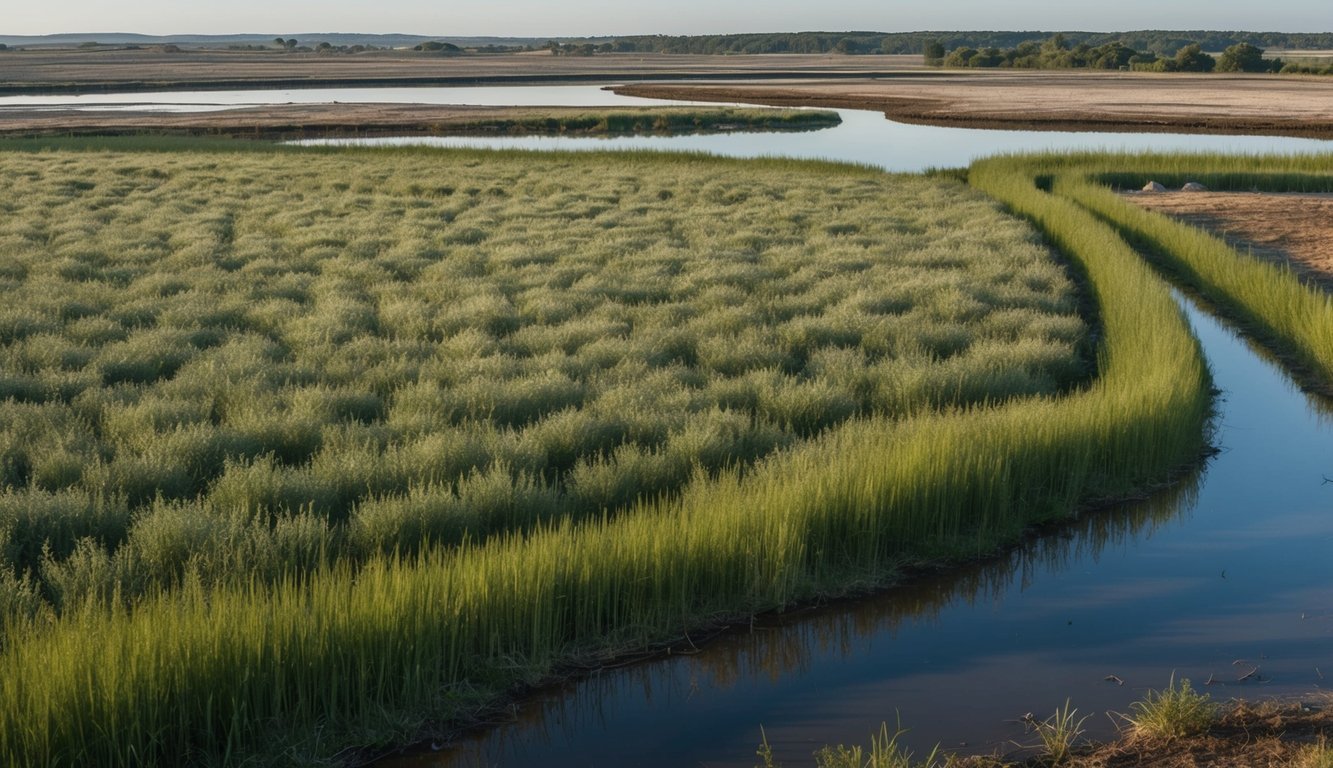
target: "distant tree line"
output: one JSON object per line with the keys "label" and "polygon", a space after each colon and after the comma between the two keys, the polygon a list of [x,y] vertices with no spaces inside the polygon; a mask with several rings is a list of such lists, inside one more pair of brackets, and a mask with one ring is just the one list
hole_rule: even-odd
{"label": "distant tree line", "polygon": [[[857,31],[839,33],[827,32],[767,33],[690,36],[651,35],[623,37],[600,41],[596,47],[598,52],[700,54],[828,53],[859,54],[924,54],[926,46],[934,40],[950,51],[961,47],[982,50],[989,48],[1012,49],[1026,43],[1040,44],[1053,36],[1053,32],[1025,31],[925,32],[891,33]],[[1197,43],[1203,51],[1221,51],[1244,42],[1262,49],[1309,50],[1333,50],[1333,33],[1312,33],[1188,31],[1145,30],[1117,33],[1069,32],[1060,33],[1072,48],[1082,44],[1096,48],[1119,42],[1125,47],[1163,57],[1174,57],[1181,48]]]}
{"label": "distant tree line", "polygon": [[1284,65],[1280,59],[1265,59],[1263,49],[1249,43],[1239,43],[1229,46],[1217,57],[1207,54],[1198,42],[1190,42],[1178,48],[1172,56],[1161,56],[1149,51],[1141,52],[1118,40],[1095,46],[1084,43],[1071,44],[1064,34],[1057,34],[1041,42],[1025,42],[1008,49],[960,46],[946,53],[943,43],[937,40],[928,41],[922,54],[927,65],[960,68],[1085,69],[1153,71],[1160,72],[1264,72],[1283,71]]}

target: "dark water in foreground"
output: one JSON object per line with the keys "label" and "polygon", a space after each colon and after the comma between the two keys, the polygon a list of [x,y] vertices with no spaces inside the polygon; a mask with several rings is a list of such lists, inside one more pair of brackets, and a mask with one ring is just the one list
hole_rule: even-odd
{"label": "dark water in foreground", "polygon": [[978,753],[1031,742],[1019,720],[1028,711],[1044,718],[1069,699],[1081,712],[1094,714],[1085,724],[1091,736],[1110,737],[1116,724],[1104,711],[1124,711],[1147,690],[1185,676],[1218,699],[1309,694],[1333,684],[1333,486],[1324,477],[1333,477],[1333,403],[1306,396],[1274,365],[1209,316],[1188,307],[1223,394],[1216,442],[1222,450],[1200,473],[1143,503],[1098,513],[993,562],[852,603],[807,612],[716,639],[701,652],[604,672],[519,706],[516,720],[438,753],[392,762],[396,766],[753,766],[761,725],[778,758],[790,765],[810,764],[811,753],[824,743],[861,743],[885,721],[910,729],[904,741],[921,754],[935,745]]}

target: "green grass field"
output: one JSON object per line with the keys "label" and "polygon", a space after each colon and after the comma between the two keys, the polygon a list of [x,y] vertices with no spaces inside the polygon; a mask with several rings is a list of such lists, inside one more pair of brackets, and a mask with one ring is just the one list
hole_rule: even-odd
{"label": "green grass field", "polygon": [[1070,260],[1080,291],[1030,228],[959,182],[826,164],[645,155],[538,155],[424,151],[283,151],[181,142],[175,152],[49,150],[0,153],[7,194],[0,198],[0,340],[2,344],[0,548],[0,762],[30,765],[302,762],[413,736],[427,719],[448,720],[577,660],[605,659],[719,620],[887,582],[904,563],[983,555],[1032,524],[1158,481],[1201,455],[1211,403],[1206,365],[1166,287],[1110,226],[1070,200],[1043,192],[1025,166],[975,166],[971,183],[1033,221]]}
{"label": "green grass field", "polygon": [[468,154],[328,152],[274,155],[10,153],[0,165],[9,181],[0,239],[0,488],[0,541],[8,569],[30,576],[32,588],[0,603],[72,605],[92,595],[132,597],[196,574],[204,580],[268,577],[332,560],[452,542],[552,520],[618,510],[640,498],[677,493],[693,477],[747,465],[855,417],[889,416],[1057,391],[1085,373],[1076,352],[1084,336],[1069,281],[1024,228],[960,186],[846,169],[746,166],[682,160],[584,159]]}

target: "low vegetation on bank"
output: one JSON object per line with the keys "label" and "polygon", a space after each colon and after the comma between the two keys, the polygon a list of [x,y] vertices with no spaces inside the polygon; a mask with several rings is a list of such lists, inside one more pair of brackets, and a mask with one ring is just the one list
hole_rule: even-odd
{"label": "low vegetation on bank", "polygon": [[53,137],[162,136],[230,137],[255,140],[361,137],[369,135],[488,136],[579,136],[676,135],[722,133],[734,131],[765,132],[818,130],[837,126],[842,121],[837,112],[811,109],[650,107],[592,111],[580,108],[524,107],[485,108],[441,105],[414,105],[408,109],[394,104],[270,105],[221,111],[172,113],[145,111],[122,111],[110,114],[40,109],[10,111],[0,129],[0,136],[10,139]]}
{"label": "low vegetation on bank", "polygon": [[1042,42],[1028,41],[1008,49],[961,46],[947,52],[943,43],[935,39],[926,43],[923,54],[926,65],[957,68],[1074,69],[1126,70],[1149,72],[1307,72],[1306,68],[1296,65],[1289,67],[1280,59],[1264,58],[1264,50],[1247,42],[1232,44],[1216,57],[1204,51],[1198,42],[1183,44],[1171,55],[1160,55],[1151,51],[1139,52],[1119,39],[1096,46],[1085,43],[1071,44],[1064,35],[1058,34]]}
{"label": "low vegetation on bank", "polygon": [[[1129,713],[1104,713],[1123,724],[1119,737],[1103,744],[1086,740],[1076,711],[1067,703],[1043,721],[1032,717],[1028,724],[1032,738],[1004,755],[960,756],[934,751],[923,756],[911,753],[898,742],[903,733],[891,734],[886,726],[871,736],[867,746],[826,746],[815,752],[812,759],[799,764],[825,768],[1103,768],[1126,768],[1149,765],[1159,768],[1195,768],[1199,766],[1282,766],[1286,768],[1327,768],[1333,765],[1333,707],[1327,695],[1314,696],[1308,701],[1216,702],[1207,694],[1194,692],[1183,679],[1159,691],[1151,689],[1143,699],[1132,703]],[[756,768],[784,768],[765,743],[759,744]],[[785,768],[798,768],[789,762]]]}
{"label": "low vegetation on bank", "polygon": [[837,126],[842,120],[836,112],[824,110],[757,108],[698,108],[651,107],[638,109],[622,109],[571,114],[529,115],[462,122],[448,131],[466,135],[490,135],[498,133],[536,135],[572,134],[577,135],[675,134],[704,133],[739,130],[754,131],[791,131],[816,130]]}

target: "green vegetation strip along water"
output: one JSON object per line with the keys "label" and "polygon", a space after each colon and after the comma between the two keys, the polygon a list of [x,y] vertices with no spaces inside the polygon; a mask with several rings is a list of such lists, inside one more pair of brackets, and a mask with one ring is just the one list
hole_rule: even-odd
{"label": "green vegetation strip along water", "polygon": [[209,112],[164,113],[160,112],[121,113],[112,117],[105,113],[68,115],[41,110],[13,115],[0,129],[8,137],[33,136],[234,136],[247,139],[321,136],[407,134],[495,136],[500,135],[564,135],[597,136],[712,133],[735,131],[807,131],[835,127],[842,119],[832,111],[760,108],[707,108],[653,107],[591,111],[579,108],[515,107],[484,110],[445,106],[419,106],[408,109],[385,105],[345,104],[326,107],[303,105],[276,105]]}
{"label": "green vegetation strip along water", "polygon": [[1082,207],[1112,227],[1181,286],[1197,294],[1247,330],[1293,367],[1307,386],[1328,392],[1333,385],[1333,298],[1317,286],[1303,284],[1288,267],[1240,254],[1218,237],[1199,228],[1147,210],[1117,194],[1111,187],[1136,190],[1151,180],[1176,189],[1193,180],[1214,191],[1333,192],[1333,155],[1239,156],[1184,154],[1073,154],[993,159],[980,164],[985,173],[1006,173],[1040,180],[1056,194]]}
{"label": "green vegetation strip along water", "polygon": [[[821,182],[800,166],[611,161],[473,154],[289,154],[11,155],[6,164],[14,203],[1,233],[8,305],[0,311],[0,528],[7,564],[32,578],[27,588],[11,579],[10,600],[32,611],[147,593],[192,573],[209,585],[397,551],[625,508],[639,498],[676,493],[696,475],[743,467],[857,416],[901,417],[913,412],[1057,391],[1084,375],[1076,351],[1084,333],[1069,281],[1022,225],[956,185],[837,167]],[[446,159],[431,170],[416,169],[424,156]]]}
{"label": "green vegetation strip along water", "polygon": [[[861,307],[888,320],[943,301],[943,320],[927,311],[906,325],[907,334],[946,325],[951,351],[926,350],[918,375],[928,378],[978,344],[953,325],[981,311],[967,289],[1003,293],[994,274],[978,285],[968,265],[1032,250],[1023,233],[957,184],[830,165],[643,156],[362,153],[7,156],[11,179],[48,185],[6,197],[15,226],[4,247],[74,248],[25,262],[4,279],[52,281],[42,309],[50,328],[11,329],[7,348],[44,333],[58,355],[29,370],[55,384],[10,397],[5,407],[42,409],[54,422],[83,396],[96,404],[67,422],[124,423],[127,457],[168,437],[227,423],[233,408],[252,453],[226,459],[215,483],[240,471],[248,484],[312,472],[325,448],[404,445],[388,438],[401,387],[426,385],[430,376],[403,376],[415,343],[434,353],[461,337],[468,354],[430,372],[448,378],[468,370],[503,389],[505,371],[479,364],[475,350],[524,339],[521,303],[482,282],[455,296],[450,283],[517,269],[501,285],[522,288],[524,269],[567,275],[562,290],[583,287],[593,307],[618,296],[619,313],[646,313],[624,333],[597,328],[573,347],[536,349],[508,363],[522,378],[527,358],[549,356],[547,371],[577,361],[580,349],[611,339],[607,370],[632,360],[618,386],[650,388],[610,412],[618,418],[652,417],[663,368],[662,398],[707,391],[713,376],[697,374],[702,338],[685,354],[673,337],[710,308],[661,315],[672,281],[709,271],[700,298],[721,284],[711,334],[744,334],[799,321],[793,385],[819,384],[812,362],[826,345],[840,366],[874,348],[842,337]],[[289,761],[411,735],[426,717],[456,718],[514,685],[541,679],[565,662],[640,649],[714,621],[886,581],[903,562],[984,553],[1033,522],[1066,516],[1079,502],[1141,488],[1201,454],[1210,383],[1198,349],[1165,286],[1105,224],[1020,177],[978,169],[973,181],[1042,223],[1087,279],[1100,318],[1099,377],[1083,390],[969,405],[976,378],[961,378],[951,397],[920,396],[908,407],[858,406],[854,418],[815,422],[776,452],[698,470],[676,491],[636,499],[618,514],[540,519],[450,548],[427,546],[413,555],[328,556],[344,529],[318,508],[232,503],[219,511],[278,543],[280,573],[207,581],[189,558],[176,586],[131,601],[91,599],[9,622],[0,663],[0,761],[26,765]],[[828,305],[852,314],[822,324],[820,306],[784,310],[784,301],[825,301],[822,279],[898,258],[922,275],[943,267],[960,274],[903,305],[892,304],[895,279],[862,293],[840,287]],[[85,218],[20,219],[17,206],[87,195],[91,167],[105,169],[110,187],[181,182],[132,212],[89,206]],[[205,498],[142,500],[126,536],[177,546],[210,518],[170,514]],[[187,389],[262,384],[212,402],[202,420],[189,415],[201,392],[178,392],[179,419],[165,402],[139,413],[136,402],[178,382]],[[124,541],[75,545],[74,572],[107,581]],[[548,418],[594,418],[595,393],[585,408],[543,408],[501,431],[506,446]],[[163,259],[222,283],[255,272],[249,291],[199,289],[184,278],[150,273]],[[543,467],[508,475],[510,488],[565,489],[566,474]],[[246,222],[242,191],[264,188],[282,203],[258,221]],[[110,491],[35,488],[30,472],[14,495],[86,493],[109,504],[131,503]],[[281,461],[276,452],[307,416],[320,438]],[[154,228],[175,214],[193,222],[180,235],[131,236],[135,220]],[[401,298],[437,302],[435,327],[416,310],[387,311]],[[550,231],[506,248],[506,220]],[[440,277],[418,294],[412,283],[376,296],[384,284],[433,274]],[[568,312],[568,301],[537,301],[549,281],[537,281],[534,311]],[[589,465],[617,458],[618,452],[594,441]],[[740,433],[767,424],[755,400],[743,425]],[[356,471],[359,460],[329,465],[329,482]],[[667,296],[623,295],[645,278]],[[383,329],[408,350],[375,351]],[[137,471],[155,470],[171,453],[132,462]],[[830,400],[794,393],[796,412]],[[1009,348],[1021,359],[1024,333],[1009,327]],[[357,209],[373,210],[376,226],[358,226]],[[690,252],[702,246],[714,258],[689,265]],[[997,382],[988,362],[974,370],[982,382]],[[360,408],[357,392],[376,394],[379,406]],[[669,452],[670,438],[634,460]],[[112,239],[105,248],[78,248],[99,236]],[[249,410],[277,397],[265,419]],[[409,407],[409,425],[433,412]],[[738,337],[719,354],[751,348]],[[346,231],[318,230],[348,216]],[[485,423],[480,413],[448,424]],[[474,247],[495,241],[487,259]],[[256,338],[229,341],[240,328]],[[437,393],[453,404],[454,385]]]}

